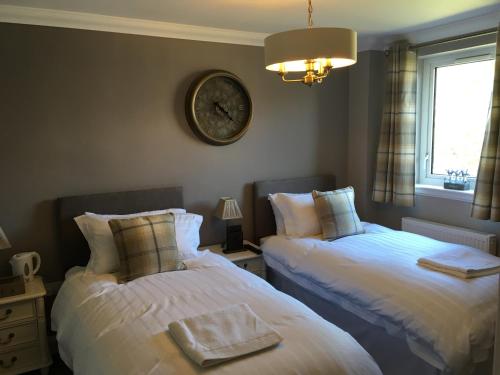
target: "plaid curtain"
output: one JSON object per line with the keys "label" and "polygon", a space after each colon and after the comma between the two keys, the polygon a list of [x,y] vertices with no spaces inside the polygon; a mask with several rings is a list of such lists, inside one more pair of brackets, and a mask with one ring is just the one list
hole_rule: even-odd
{"label": "plaid curtain", "polygon": [[496,56],[493,92],[490,116],[486,129],[483,143],[474,196],[471,215],[474,218],[485,220],[500,221],[500,137],[499,135],[500,127],[500,25],[497,33]]}
{"label": "plaid curtain", "polygon": [[401,41],[393,44],[389,50],[386,75],[386,85],[384,103],[384,110],[377,153],[376,171],[372,198],[374,202],[392,203],[399,206],[414,206],[415,200],[415,157],[416,111],[416,52],[410,51],[408,42]]}

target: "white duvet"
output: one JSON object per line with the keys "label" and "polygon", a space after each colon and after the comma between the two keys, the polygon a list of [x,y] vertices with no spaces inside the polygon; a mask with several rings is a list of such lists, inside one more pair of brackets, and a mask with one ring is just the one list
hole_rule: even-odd
{"label": "white duvet", "polygon": [[[473,362],[485,361],[493,344],[498,298],[498,279],[497,275],[465,280],[417,266],[417,258],[453,249],[463,248],[463,246],[438,241],[418,235],[389,229],[373,224],[365,224],[366,233],[329,242],[316,238],[291,239],[284,236],[273,236],[266,239],[262,247],[266,261],[273,267],[283,272],[303,286],[324,297],[341,304],[345,308],[374,324],[384,326],[389,333],[406,336],[410,349],[436,367],[455,373],[464,372]],[[429,354],[423,353],[422,348],[430,348]]]}
{"label": "white duvet", "polygon": [[[143,277],[126,284],[118,284],[112,275],[101,275],[87,274],[82,270],[73,270],[61,287],[52,311],[52,327],[56,330],[61,357],[77,374],[190,374],[201,373],[234,374],[357,374],[361,375],[382,374],[371,357],[350,335],[324,320],[303,304],[276,290],[265,281],[237,267],[222,257],[205,251],[197,258],[187,261],[188,270],[164,273]],[[176,320],[216,310],[239,303],[247,303],[255,313],[282,336],[283,340],[277,347],[206,369],[202,369],[188,359],[168,334],[168,324]]]}

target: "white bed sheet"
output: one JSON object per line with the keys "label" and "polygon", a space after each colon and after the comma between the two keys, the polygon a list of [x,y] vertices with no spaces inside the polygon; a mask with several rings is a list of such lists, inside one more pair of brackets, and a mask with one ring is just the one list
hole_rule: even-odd
{"label": "white bed sheet", "polygon": [[[262,279],[239,268],[222,257],[205,251],[197,258],[187,261],[188,270],[150,275],[125,284],[117,284],[114,275],[96,275],[76,269],[69,273],[58,294],[52,312],[52,327],[56,330],[61,357],[77,374],[194,374],[198,373],[237,374],[374,374],[381,375],[379,368],[368,353],[348,334],[325,320],[301,303],[275,289]],[[202,369],[188,359],[172,339],[167,330],[168,324],[172,321],[220,309],[225,306],[247,302],[255,313],[283,336],[284,340],[275,348],[241,358],[207,369]]]}
{"label": "white bed sheet", "polygon": [[336,303],[369,322],[384,327],[388,333],[405,336],[411,350],[432,365],[446,372],[457,373],[465,371],[475,363],[486,360],[493,344],[498,298],[498,276],[491,276],[465,280],[427,269],[417,265],[417,258],[463,246],[438,241],[414,234],[393,230],[374,224],[364,223],[366,234],[347,237],[332,242],[322,241],[319,237],[309,238],[288,238],[284,236],[272,236],[265,239],[261,247],[266,261],[270,266],[308,290]]}

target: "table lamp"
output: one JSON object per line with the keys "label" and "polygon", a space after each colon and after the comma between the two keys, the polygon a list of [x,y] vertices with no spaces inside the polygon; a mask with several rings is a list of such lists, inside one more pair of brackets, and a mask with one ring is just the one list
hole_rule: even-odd
{"label": "table lamp", "polygon": [[243,251],[243,235],[241,227],[241,224],[231,225],[228,223],[233,220],[243,219],[241,211],[236,200],[230,197],[221,197],[216,208],[215,216],[220,219],[226,221],[226,243],[223,252],[228,253]]}
{"label": "table lamp", "polygon": [[1,227],[0,228],[0,250],[7,249],[11,247],[11,246],[7,238],[7,237]]}

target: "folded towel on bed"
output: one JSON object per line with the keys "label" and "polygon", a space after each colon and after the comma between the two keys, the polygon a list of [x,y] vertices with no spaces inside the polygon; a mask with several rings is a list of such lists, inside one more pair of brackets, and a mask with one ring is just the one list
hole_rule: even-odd
{"label": "folded towel on bed", "polygon": [[255,314],[246,303],[231,306],[221,310],[169,323],[170,334],[187,355],[195,362],[203,367],[209,366],[276,345],[282,341],[282,337]]}
{"label": "folded towel on bed", "polygon": [[476,249],[468,248],[450,250],[418,259],[418,264],[424,267],[437,271],[450,274],[462,278],[471,278],[495,274],[500,272],[500,258]]}

